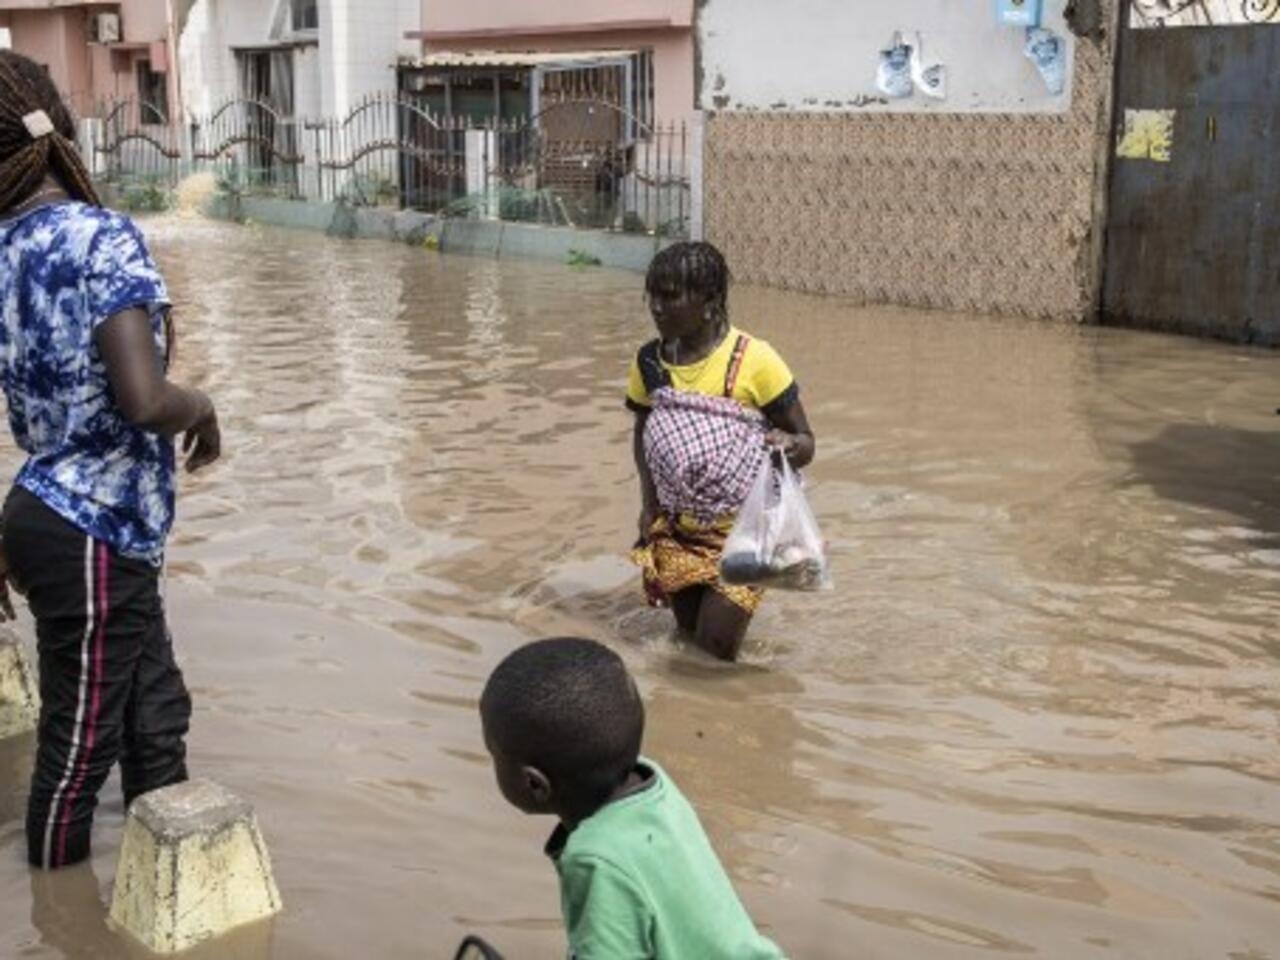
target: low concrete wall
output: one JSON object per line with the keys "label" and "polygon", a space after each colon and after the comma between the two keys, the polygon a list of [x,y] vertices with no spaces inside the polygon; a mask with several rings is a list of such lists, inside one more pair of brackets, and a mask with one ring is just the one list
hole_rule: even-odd
{"label": "low concrete wall", "polygon": [[574,250],[597,259],[605,266],[644,272],[655,253],[670,242],[643,235],[631,235],[503,222],[442,219],[428,214],[264,198],[215,196],[206,209],[207,214],[217,219],[262,223],[290,228],[323,231],[335,236],[437,246],[442,252],[501,258],[512,257],[564,262]]}
{"label": "low concrete wall", "polygon": [[447,252],[476,253],[496,256],[565,261],[573,251],[597,259],[605,266],[641,271],[646,270],[655,253],[669,242],[642,235],[630,235],[523,224],[468,221],[445,221],[441,238],[441,249]]}

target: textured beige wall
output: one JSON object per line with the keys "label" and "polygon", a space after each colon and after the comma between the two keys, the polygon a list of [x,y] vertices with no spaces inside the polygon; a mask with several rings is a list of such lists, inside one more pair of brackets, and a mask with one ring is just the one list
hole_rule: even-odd
{"label": "textured beige wall", "polygon": [[739,281],[852,297],[867,302],[1079,321],[1091,317],[1097,270],[1097,229],[1106,145],[1110,142],[1111,30],[1107,40],[1078,42],[1071,111],[1056,115],[963,114],[862,115],[753,112],[714,114],[707,119],[705,157],[705,217],[707,238],[721,247]]}

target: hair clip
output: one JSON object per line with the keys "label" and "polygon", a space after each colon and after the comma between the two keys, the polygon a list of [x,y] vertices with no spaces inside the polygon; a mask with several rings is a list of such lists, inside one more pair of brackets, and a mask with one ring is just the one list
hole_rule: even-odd
{"label": "hair clip", "polygon": [[26,114],[23,118],[23,122],[29,134],[33,140],[38,140],[55,132],[55,127],[47,113],[43,110],[39,110]]}

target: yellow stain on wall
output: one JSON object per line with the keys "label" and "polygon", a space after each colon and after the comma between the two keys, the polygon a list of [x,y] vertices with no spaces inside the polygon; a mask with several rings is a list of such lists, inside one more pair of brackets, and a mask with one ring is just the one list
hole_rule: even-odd
{"label": "yellow stain on wall", "polygon": [[1117,148],[1117,156],[1123,159],[1146,160],[1168,164],[1172,158],[1175,110],[1126,110]]}

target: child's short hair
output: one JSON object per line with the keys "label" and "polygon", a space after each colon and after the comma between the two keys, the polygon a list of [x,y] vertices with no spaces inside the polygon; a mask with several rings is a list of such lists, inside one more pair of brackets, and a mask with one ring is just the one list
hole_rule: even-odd
{"label": "child's short hair", "polygon": [[646,293],[650,296],[677,294],[688,292],[701,295],[706,302],[722,309],[726,306],[730,279],[729,269],[723,255],[714,245],[704,242],[678,242],[659,252],[650,263],[645,282]]}
{"label": "child's short hair", "polygon": [[644,709],[637,690],[620,656],[595,641],[576,638],[555,638],[534,642],[515,651],[502,661],[489,678],[480,700],[487,733],[506,756],[521,764],[538,768],[550,779],[554,788],[578,801],[602,803],[624,781],[638,760],[644,728]]}

